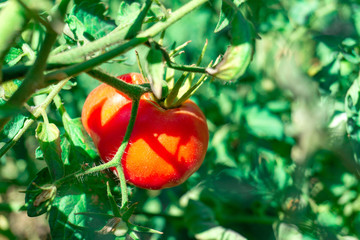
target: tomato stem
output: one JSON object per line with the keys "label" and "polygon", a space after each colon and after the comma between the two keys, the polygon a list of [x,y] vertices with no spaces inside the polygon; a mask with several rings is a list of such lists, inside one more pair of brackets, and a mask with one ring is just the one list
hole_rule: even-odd
{"label": "tomato stem", "polygon": [[81,170],[68,175],[60,179],[56,180],[53,184],[58,187],[69,180],[73,179],[74,178],[79,178],[85,175],[89,174],[94,173],[105,170],[112,167],[116,167],[116,162],[111,161],[104,164],[99,165],[85,170]]}
{"label": "tomato stem", "polygon": [[45,109],[44,108],[41,112],[41,114],[45,124],[49,124],[49,120]]}
{"label": "tomato stem", "polygon": [[157,47],[162,53],[168,67],[178,70],[191,72],[200,73],[206,73],[206,68],[197,66],[196,65],[192,66],[186,65],[180,65],[172,61],[170,56],[167,52],[166,49],[159,44],[154,41]]}
{"label": "tomato stem", "polygon": [[149,84],[147,84],[148,86],[132,84],[126,83],[126,82],[108,74],[103,71],[99,68],[91,70],[89,72],[88,70],[87,74],[115,88],[125,94],[132,99],[140,99],[140,98],[143,94],[147,92],[151,92],[151,89]]}
{"label": "tomato stem", "polygon": [[140,98],[138,99],[134,99],[132,102],[131,116],[130,117],[126,132],[121,145],[118,150],[111,162],[113,162],[113,161],[117,163],[117,167],[116,167],[118,174],[119,177],[122,196],[122,200],[121,207],[124,207],[128,202],[128,195],[127,190],[126,181],[121,161],[122,157],[127,146],[135,123],[137,113],[139,106]]}

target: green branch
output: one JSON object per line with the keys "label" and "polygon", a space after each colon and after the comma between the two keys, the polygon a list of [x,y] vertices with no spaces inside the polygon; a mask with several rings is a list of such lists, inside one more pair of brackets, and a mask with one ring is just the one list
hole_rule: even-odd
{"label": "green branch", "polygon": [[[27,74],[23,82],[18,89],[10,98],[4,105],[6,106],[18,108],[20,109],[37,89],[44,87],[44,72],[46,69],[46,63],[52,47],[55,43],[57,38],[57,34],[53,31],[49,31],[46,35],[38,55],[34,63]],[[58,10],[60,15],[60,19],[63,20],[69,0],[63,0],[59,5]],[[8,117],[0,119],[0,130],[2,130],[6,124],[11,118]],[[61,80],[65,79],[66,77],[62,79]]]}
{"label": "green branch", "polygon": [[45,80],[48,84],[52,84],[65,78],[71,76],[75,76],[82,72],[86,72],[99,65],[119,55],[124,53],[133,48],[147,41],[147,38],[135,38],[131,40],[116,48],[96,57],[85,62],[68,67],[64,69],[55,71],[50,73],[45,76]]}
{"label": "green branch", "polygon": [[189,72],[202,73],[207,73],[206,70],[206,68],[196,66],[180,65],[172,61],[170,56],[167,52],[165,48],[164,48],[159,44],[155,42],[157,48],[161,51],[164,58],[168,67],[178,70]]}
{"label": "green branch", "polygon": [[87,72],[87,74],[98,80],[111,86],[115,88],[128,96],[133,99],[139,99],[143,94],[147,92],[151,92],[151,89],[149,84],[138,85],[134,84],[126,83],[126,82],[108,74],[98,68],[99,69],[94,69]]}
{"label": "green branch", "polygon": [[[8,67],[4,67],[2,70],[3,83],[4,82],[9,81],[11,80],[24,78],[24,75],[28,72],[31,67],[33,63],[34,62],[30,62],[25,65],[23,64],[19,64],[14,66]],[[47,70],[52,70],[62,68],[70,65],[68,64],[47,64],[46,69]]]}

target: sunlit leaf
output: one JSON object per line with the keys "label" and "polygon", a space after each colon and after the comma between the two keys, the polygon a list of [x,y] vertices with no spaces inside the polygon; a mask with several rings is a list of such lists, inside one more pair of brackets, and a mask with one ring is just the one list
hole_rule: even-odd
{"label": "sunlit leaf", "polygon": [[190,200],[187,207],[185,215],[187,225],[192,233],[193,233],[196,239],[205,240],[217,239],[221,235],[221,239],[228,240],[236,239],[237,240],[242,240],[247,239],[243,237],[243,236],[236,232],[218,225],[216,220],[212,211],[209,207],[202,203],[194,200]]}
{"label": "sunlit leaf", "polygon": [[[220,14],[218,22],[216,27],[214,31],[215,33],[220,31],[223,29],[228,26],[233,19],[236,14],[236,12],[226,1],[222,1],[222,5]],[[239,6],[242,3],[246,1],[244,0],[236,0],[234,1],[233,1],[235,6]]]}
{"label": "sunlit leaf", "polygon": [[120,3],[120,6],[118,11],[118,15],[116,20],[116,24],[119,26],[127,26],[133,23],[136,19],[141,10],[141,6],[139,3],[135,2],[134,2],[130,4],[124,1]]}
{"label": "sunlit leaf", "polygon": [[0,118],[16,115],[16,116],[6,124],[4,128],[0,133],[0,141],[8,141],[12,139],[22,128],[27,118],[23,114],[17,115],[15,114],[18,113],[18,109],[10,108],[2,108],[0,104],[0,111],[1,109]]}
{"label": "sunlit leaf", "polygon": [[272,114],[265,109],[260,109],[257,107],[252,107],[247,110],[246,115],[247,126],[248,126],[250,132],[256,135],[256,136],[268,138],[282,139],[284,135],[284,126],[280,119],[275,115]]}
{"label": "sunlit leaf", "polygon": [[93,146],[90,145],[91,141],[90,142],[89,137],[85,131],[80,118],[75,119],[71,119],[68,114],[64,114],[63,117],[63,122],[65,130],[69,139],[73,145],[80,148],[86,152],[91,158],[95,158],[97,155],[96,151],[95,151]]}
{"label": "sunlit leaf", "polygon": [[91,0],[87,1],[82,1],[74,6],[72,11],[73,15],[81,22],[76,25],[75,31],[78,31],[77,26],[81,26],[79,30],[84,29],[83,34],[88,34],[86,35],[89,40],[96,39],[104,36],[112,31],[115,27],[115,23],[109,20],[104,16],[105,12],[105,5],[97,0]]}

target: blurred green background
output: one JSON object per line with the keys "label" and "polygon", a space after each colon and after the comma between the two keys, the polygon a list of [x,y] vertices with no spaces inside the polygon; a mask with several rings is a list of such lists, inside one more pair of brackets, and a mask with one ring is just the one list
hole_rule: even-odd
{"label": "blurred green background", "polygon": [[[358,161],[359,147],[357,95],[359,88],[354,87],[348,92],[358,76],[360,59],[360,3],[356,0],[250,0],[245,3],[247,16],[252,22],[259,36],[255,44],[255,50],[251,64],[245,75],[235,82],[206,81],[193,98],[207,117],[210,134],[209,148],[203,165],[187,182],[177,187],[160,191],[150,191],[132,188],[132,201],[139,201],[134,222],[164,231],[164,235],[144,235],[143,239],[346,239],[358,239],[360,235],[360,205]],[[13,148],[9,153],[0,159],[0,239],[46,239],[49,230],[44,217],[27,218],[25,212],[14,213],[24,202],[24,194],[20,193],[40,169],[44,167],[44,163],[35,159],[36,140],[34,136],[35,124]],[[196,62],[206,38],[209,42],[203,62],[204,66],[226,50],[229,40],[228,28],[217,34],[213,33],[217,23],[221,1],[215,1],[191,13],[166,31],[164,45],[169,48],[174,42],[178,45],[191,40],[184,53],[175,60],[179,63],[191,64]],[[69,91],[62,91],[60,94],[71,117],[80,117],[82,105],[87,95],[99,82],[85,75],[81,75],[72,81],[78,84]],[[134,50],[124,56],[124,63],[107,63],[104,67],[115,76],[138,70]],[[167,8],[176,9],[188,1],[162,1]],[[52,121],[61,125],[55,106],[50,106],[49,116]],[[142,46],[137,48],[143,63],[148,49]],[[103,2],[116,7],[120,1],[111,0]]]}

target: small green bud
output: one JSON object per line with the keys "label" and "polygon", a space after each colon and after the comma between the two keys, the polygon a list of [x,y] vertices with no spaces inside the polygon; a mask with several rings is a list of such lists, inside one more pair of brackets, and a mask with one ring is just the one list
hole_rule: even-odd
{"label": "small green bud", "polygon": [[215,69],[213,68],[207,68],[207,72],[211,75],[219,79],[226,81],[230,81],[235,80],[242,76],[245,72],[251,60],[252,52],[252,47],[250,43],[245,43],[240,45],[234,46],[229,46],[221,62],[217,65]]}
{"label": "small green bud", "polygon": [[238,10],[231,24],[231,28],[232,42],[225,53],[220,63],[214,68],[206,68],[207,73],[219,79],[226,81],[232,81],[236,80],[244,74],[246,70],[250,63],[252,57],[253,51],[253,32],[250,24],[244,17],[239,10]]}

